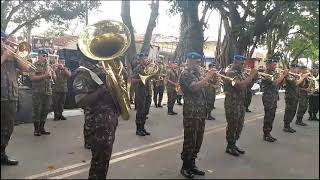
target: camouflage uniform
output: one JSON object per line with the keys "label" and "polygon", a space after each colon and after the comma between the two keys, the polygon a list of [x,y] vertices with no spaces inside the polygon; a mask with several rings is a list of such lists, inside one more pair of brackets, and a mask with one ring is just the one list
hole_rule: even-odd
{"label": "camouflage uniform", "polygon": [[[17,74],[16,68],[18,67],[15,60],[6,60],[1,66],[1,160],[6,157],[6,155],[5,150],[7,146],[14,128],[14,122],[16,118],[17,105],[18,99],[18,85],[17,78],[16,74]],[[1,53],[2,55],[2,50]]]}
{"label": "camouflage uniform", "polygon": [[298,103],[297,114],[297,118],[296,123],[301,123],[304,115],[308,108],[308,100],[309,102],[308,95],[308,91],[305,90],[309,87],[309,82],[308,80],[304,80],[304,82],[299,85],[299,96]]}
{"label": "camouflage uniform", "polygon": [[58,69],[54,72],[56,73],[56,77],[55,84],[52,88],[53,92],[53,99],[52,97],[53,103],[54,117],[56,118],[60,118],[62,117],[62,113],[63,111],[66,98],[66,94],[68,90],[67,86],[68,76],[64,71],[66,71],[62,69]]}
{"label": "camouflage uniform", "polygon": [[206,87],[207,103],[208,113],[209,115],[214,108],[215,101],[216,97],[216,84],[218,83],[217,80],[212,80],[210,83],[209,81],[210,85]]}
{"label": "camouflage uniform", "polygon": [[[227,122],[226,133],[226,139],[229,147],[235,146],[237,140],[239,139],[243,126],[245,114],[245,96],[246,90],[244,89],[238,89],[232,86],[230,81],[225,81],[225,85],[224,87],[226,96],[225,99],[224,105],[226,118]],[[240,81],[244,80],[245,78],[242,72],[237,70],[231,69],[230,68],[226,74],[228,77],[235,78]]]}
{"label": "camouflage uniform", "polygon": [[[90,131],[92,132],[91,139],[91,143],[92,145],[91,150],[92,154],[91,165],[89,172],[89,179],[105,179],[108,171],[109,163],[111,157],[113,145],[115,138],[115,133],[118,123],[118,114],[113,100],[111,95],[107,90],[105,95],[100,98],[96,103],[88,107],[84,107],[85,111],[86,120],[93,120],[89,123],[92,124]],[[87,70],[78,68],[76,72],[75,78],[73,84],[74,89],[76,102],[78,102],[84,97],[96,91],[100,87],[92,78]],[[98,75],[101,80],[105,83],[106,75],[102,69],[94,65],[88,63],[84,63],[84,67],[89,69]]]}
{"label": "camouflage uniform", "polygon": [[[141,81],[134,83],[135,98],[136,110],[136,121],[137,129],[144,127],[146,119],[146,116],[148,111],[146,105],[148,104],[147,101],[147,96],[149,92],[146,91],[148,90],[146,86]],[[135,67],[133,71],[133,75],[135,79],[139,79],[140,77],[138,75],[143,73],[144,67],[141,65],[139,65]],[[148,83],[149,82],[145,83],[148,84]]]}
{"label": "camouflage uniform", "polygon": [[[277,107],[277,103],[279,94],[278,89],[279,91],[279,87],[276,81],[278,80],[273,80],[272,80],[268,78],[263,78],[261,84],[263,94],[262,97],[262,103],[263,101],[265,115],[264,116],[263,129],[264,135],[269,135],[272,130],[274,120]],[[273,74],[275,78],[276,79],[280,76],[277,74]]]}
{"label": "camouflage uniform", "polygon": [[284,126],[286,127],[290,127],[290,123],[291,123],[296,113],[297,108],[298,104],[299,96],[299,90],[296,84],[296,78],[291,76],[289,76],[285,81],[285,107],[284,122]]}
{"label": "camouflage uniform", "polygon": [[90,149],[92,146],[92,140],[94,133],[94,128],[93,126],[95,121],[94,118],[90,118],[90,117],[94,117],[89,115],[91,113],[88,110],[84,109],[84,124],[83,128],[84,140],[84,144],[85,148]]}
{"label": "camouflage uniform", "polygon": [[[32,81],[32,91],[33,111],[33,118],[35,129],[37,129],[37,127],[42,128],[43,128],[48,114],[50,110],[50,104],[52,93],[52,82],[48,79],[41,79],[43,80]],[[34,65],[36,66],[39,71],[34,73],[31,74],[33,75],[39,75],[44,74],[47,70],[47,62],[43,62],[37,61]]]}
{"label": "camouflage uniform", "polygon": [[[161,106],[162,102],[163,95],[165,87],[164,86],[164,80],[161,80],[157,79],[153,81],[153,88],[154,94],[153,99],[156,107],[159,106]],[[165,68],[164,70],[163,67],[160,71],[160,74],[166,74]],[[159,98],[158,100],[158,96],[159,94]],[[158,76],[157,78],[159,78]]]}
{"label": "camouflage uniform", "polygon": [[[176,86],[167,82],[167,88],[168,104],[168,113],[171,112],[173,112],[173,108],[176,100],[177,95]],[[171,69],[167,71],[167,78],[171,81],[179,83],[178,82],[178,74],[176,70]]]}
{"label": "camouflage uniform", "polygon": [[[309,107],[308,111],[309,115],[310,115],[309,120],[318,120],[317,115],[317,114],[319,111],[319,91],[316,91],[311,94],[310,93],[309,100]],[[317,80],[319,84],[319,79],[317,79]]]}
{"label": "camouflage uniform", "polygon": [[251,103],[253,94],[251,90],[252,87],[248,87],[247,89],[246,87],[245,100],[245,104],[246,110],[249,110],[249,107]]}
{"label": "camouflage uniform", "polygon": [[202,78],[200,72],[194,70],[186,69],[182,74],[180,78],[180,84],[182,91],[184,94],[183,116],[184,136],[183,150],[181,154],[181,158],[184,162],[187,161],[191,161],[197,158],[197,155],[200,150],[203,139],[203,136],[205,128],[205,120],[207,113],[206,100],[205,89],[201,89],[200,91],[194,92],[190,91],[190,86],[192,82],[199,82]]}

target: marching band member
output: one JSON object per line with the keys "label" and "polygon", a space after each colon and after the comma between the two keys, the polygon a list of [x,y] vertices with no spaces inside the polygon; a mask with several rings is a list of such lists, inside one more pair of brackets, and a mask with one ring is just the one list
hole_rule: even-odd
{"label": "marching band member", "polygon": [[166,74],[166,72],[165,65],[161,62],[157,63],[159,64],[160,74],[157,78],[159,78],[154,80],[153,81],[153,88],[154,94],[153,98],[156,109],[158,107],[162,108],[162,100],[165,87],[164,84],[164,78],[166,78],[162,75]]}
{"label": "marching band member", "polygon": [[272,131],[272,128],[274,120],[277,107],[277,103],[279,94],[279,88],[283,83],[288,74],[288,71],[284,71],[284,72],[280,77],[279,75],[275,73],[276,65],[277,61],[273,59],[268,59],[266,62],[266,69],[265,73],[272,75],[277,78],[272,79],[267,77],[263,78],[261,83],[263,95],[262,96],[262,100],[264,107],[264,113],[265,111],[263,126],[263,134],[264,132],[263,138],[265,141],[272,142],[276,141],[277,139],[271,136],[270,132]]}
{"label": "marching band member", "polygon": [[257,76],[257,71],[254,69],[251,70],[249,75],[245,78],[243,70],[244,62],[246,58],[240,55],[235,55],[233,61],[231,68],[226,72],[226,76],[233,78],[235,78],[235,82],[234,87],[230,81],[225,81],[225,88],[224,86],[226,96],[224,105],[226,118],[227,122],[226,135],[226,139],[228,144],[226,149],[226,153],[228,153],[234,156],[238,156],[245,153],[245,151],[236,146],[236,142],[240,137],[243,126],[245,114],[245,95],[247,87],[251,86]]}
{"label": "marching band member", "polygon": [[199,170],[195,164],[195,160],[200,150],[203,139],[204,132],[205,126],[205,119],[207,115],[206,110],[206,100],[205,91],[204,87],[207,86],[209,80],[215,77],[216,70],[212,69],[204,76],[201,75],[200,65],[202,57],[201,55],[195,52],[187,53],[187,65],[186,69],[182,72],[179,83],[184,94],[183,115],[184,136],[183,149],[181,155],[181,159],[183,160],[183,164],[180,172],[184,176],[188,178],[193,178],[194,175],[205,175],[204,171]]}
{"label": "marching band member", "polygon": [[[312,121],[319,121],[319,119],[317,117],[317,113],[319,112],[319,64],[314,63],[312,67],[311,74],[312,72],[313,82],[314,80],[313,88],[315,88],[315,90],[310,94],[309,99],[309,111],[308,109],[309,116],[309,120]],[[317,85],[318,87],[316,87]]]}
{"label": "marching band member", "polygon": [[170,67],[167,72],[167,79],[166,77],[167,83],[167,87],[168,105],[168,115],[176,115],[177,113],[173,111],[174,104],[175,104],[177,93],[177,88],[179,85],[179,81],[178,83],[179,78],[178,73],[178,67],[177,63],[171,63]]}
{"label": "marching band member", "polygon": [[[207,102],[207,109],[208,107],[207,114],[207,120],[215,120],[215,117],[212,117],[211,113],[214,108],[215,110],[214,103],[215,105],[216,92],[216,88],[218,88],[218,85],[216,85],[220,82],[216,79],[217,80],[211,80],[210,79],[209,84],[206,88]],[[213,69],[215,65],[216,64],[211,63],[210,65],[209,63],[209,70]]]}

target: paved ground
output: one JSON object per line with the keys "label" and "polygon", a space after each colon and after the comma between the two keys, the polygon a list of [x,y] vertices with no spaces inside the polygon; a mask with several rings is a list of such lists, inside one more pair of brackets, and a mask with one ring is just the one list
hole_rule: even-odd
{"label": "paved ground", "polygon": [[[319,179],[319,123],[305,120],[310,125],[306,127],[300,127],[292,126],[298,131],[294,134],[287,134],[282,131],[282,124],[284,104],[282,95],[278,105],[278,110],[272,134],[279,139],[276,143],[267,143],[262,140],[262,127],[263,109],[260,96],[254,96],[251,108],[253,113],[246,113],[246,120],[239,144],[247,153],[240,157],[233,157],[225,153],[225,127],[226,123],[223,106],[223,98],[216,101],[217,108],[213,114],[217,117],[217,121],[206,121],[206,133],[198,161],[198,166],[206,170],[206,178],[315,178]],[[48,121],[48,128],[52,131],[52,135],[48,136],[34,137],[32,124],[23,124],[16,126],[11,140],[7,150],[8,154],[20,160],[19,166],[13,167],[1,166],[1,179],[24,178],[57,178],[61,179],[72,178],[87,178],[91,152],[83,148],[83,116],[74,116],[65,121]],[[151,136],[141,137],[135,136],[135,124],[133,120],[126,121],[120,120],[116,135],[116,139],[108,177],[113,179],[120,178],[183,178],[179,173],[181,165],[180,154],[182,147],[182,107],[177,105],[175,109],[180,114],[176,116],[168,116],[165,108],[151,108],[151,112],[147,121],[147,129],[151,131]]]}

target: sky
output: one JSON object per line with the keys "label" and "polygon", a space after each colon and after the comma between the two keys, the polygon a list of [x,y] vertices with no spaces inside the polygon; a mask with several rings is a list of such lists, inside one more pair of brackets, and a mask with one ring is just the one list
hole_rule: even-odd
{"label": "sky", "polygon": [[[180,15],[178,14],[174,16],[170,16],[166,13],[170,7],[169,3],[166,1],[160,1],[159,6],[159,12],[158,23],[153,32],[156,33],[165,35],[179,37]],[[133,25],[135,29],[138,34],[144,34],[148,23],[149,17],[151,10],[149,4],[151,3],[148,1],[131,1],[131,17]],[[122,21],[121,18],[121,1],[119,0],[117,1],[102,1],[102,3],[98,10],[90,11],[89,14],[89,24],[92,24],[100,20],[111,19]],[[205,32],[205,40],[208,36],[210,40],[217,40],[220,17],[219,13],[217,11],[213,11],[209,19],[209,28]],[[74,20],[69,23],[74,35],[78,35],[85,26],[84,24],[78,20]],[[42,21],[40,26],[32,30],[32,34],[36,35],[40,35],[52,25]],[[201,10],[199,10],[199,18],[201,15]],[[66,33],[71,34],[71,31]]]}

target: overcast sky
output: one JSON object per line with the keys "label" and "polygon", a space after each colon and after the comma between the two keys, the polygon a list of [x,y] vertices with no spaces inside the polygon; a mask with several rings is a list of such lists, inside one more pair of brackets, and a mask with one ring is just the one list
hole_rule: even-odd
{"label": "overcast sky", "polygon": [[[179,35],[180,15],[170,16],[166,13],[170,7],[169,3],[166,1],[160,1],[158,23],[153,32],[169,36],[174,36],[178,37]],[[131,17],[133,25],[137,33],[144,34],[148,23],[149,17],[151,10],[149,4],[151,3],[147,1],[131,1]],[[113,19],[121,21],[121,1],[103,1],[97,12],[97,10],[89,12],[89,24],[95,23],[100,20]],[[213,11],[210,17],[209,22],[209,28],[205,32],[205,38],[210,37],[210,40],[217,40],[220,17],[219,12]],[[77,20],[73,20],[70,25],[74,35],[78,35],[80,31],[84,28],[84,23],[82,23]],[[51,25],[45,22],[42,22],[40,27],[33,29],[32,34],[40,35]],[[201,17],[201,9],[199,13]],[[71,33],[70,31],[66,33]]]}

